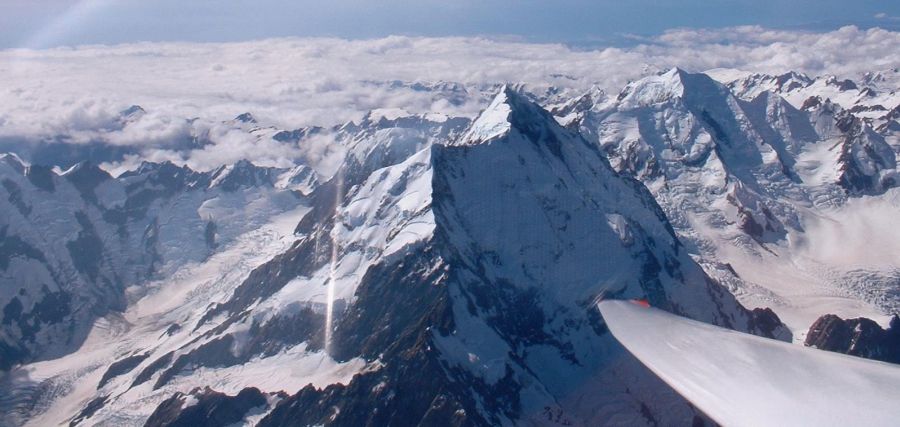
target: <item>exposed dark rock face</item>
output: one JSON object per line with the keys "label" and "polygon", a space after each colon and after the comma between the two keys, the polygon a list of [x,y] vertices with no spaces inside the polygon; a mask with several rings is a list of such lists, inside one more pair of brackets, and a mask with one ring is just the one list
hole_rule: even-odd
{"label": "exposed dark rock face", "polygon": [[32,259],[43,262],[45,261],[44,255],[39,250],[17,236],[8,234],[8,226],[0,227],[0,270],[7,270],[11,259],[15,257],[23,257]]}
{"label": "exposed dark rock face", "polygon": [[271,137],[275,140],[281,142],[297,142],[307,137],[308,136],[317,134],[323,131],[324,128],[316,126],[301,128],[288,131],[289,130],[284,130],[277,133]]}
{"label": "exposed dark rock face", "polygon": [[169,365],[173,358],[173,352],[169,352],[145,367],[135,378],[131,387],[135,387],[147,381],[157,372]]}
{"label": "exposed dark rock face", "polygon": [[835,83],[839,90],[843,91],[854,90],[859,90],[858,86],[851,80],[847,79],[843,80]]}
{"label": "exposed dark rock face", "polygon": [[22,189],[14,182],[9,179],[2,179],[2,185],[7,191],[9,193],[8,200],[23,216],[27,217],[30,215],[32,208],[24,201]]}
{"label": "exposed dark rock face", "polygon": [[76,239],[67,243],[67,247],[72,258],[75,268],[80,272],[85,274],[93,280],[96,280],[100,272],[100,268],[104,251],[104,245],[93,225],[87,215],[82,212],[76,212],[75,216],[81,228]]}
{"label": "exposed dark rock face", "polygon": [[204,232],[204,236],[207,247],[211,252],[216,249],[217,245],[216,241],[217,225],[212,219],[208,219],[206,225]]}
{"label": "exposed dark rock face", "polygon": [[308,349],[315,350],[322,348],[322,342],[324,326],[324,317],[309,308],[302,308],[296,314],[275,316],[264,323],[256,322],[252,323],[248,333],[248,340],[241,349],[240,360],[245,361],[255,356],[269,357],[288,347],[303,342],[307,343]]}
{"label": "exposed dark rock face", "polygon": [[186,354],[179,356],[172,365],[172,366],[162,373],[154,385],[154,389],[161,387],[177,375],[177,374],[190,365],[213,366],[230,366],[237,362],[236,357],[230,350],[233,344],[234,338],[230,335],[226,335],[221,338],[216,339],[209,342]]}
{"label": "exposed dark rock face", "polygon": [[54,180],[55,174],[49,166],[33,165],[27,168],[26,176],[33,185],[38,188],[47,192],[54,192],[56,186]]}
{"label": "exposed dark rock face", "polygon": [[249,112],[245,112],[235,117],[234,120],[240,122],[252,124],[258,123],[254,116],[250,113]]}
{"label": "exposed dark rock face", "polygon": [[781,321],[775,312],[767,307],[765,308],[754,308],[751,312],[751,330],[753,330],[759,335],[790,342],[793,334],[790,331]]}
{"label": "exposed dark rock face", "polygon": [[63,291],[50,291],[45,284],[41,289],[41,298],[27,313],[18,297],[13,297],[11,301],[2,308],[2,321],[0,325],[4,328],[11,326],[16,328],[21,339],[17,343],[0,345],[0,370],[7,370],[15,364],[21,361],[28,353],[27,344],[35,342],[38,333],[47,325],[61,322],[72,310],[72,300],[70,294]]}
{"label": "exposed dark rock face", "polygon": [[98,201],[94,191],[100,184],[113,178],[107,172],[101,169],[90,162],[84,162],[77,165],[65,174],[65,178],[77,188],[85,200],[96,205]]}
{"label": "exposed dark rock face", "polygon": [[311,272],[327,260],[317,255],[324,253],[323,248],[330,248],[330,239],[322,239],[319,245],[319,254],[315,249],[317,245],[316,237],[310,237],[296,241],[289,250],[282,254],[254,269],[243,283],[236,289],[231,297],[224,303],[213,305],[196,326],[195,330],[215,316],[224,313],[238,314],[256,301],[263,300],[274,294],[294,278],[302,274]]}
{"label": "exposed dark rock face", "polygon": [[159,265],[163,263],[163,259],[159,252],[159,220],[157,216],[147,225],[141,238],[146,260],[147,260],[147,274],[152,275]]}
{"label": "exposed dark rock face", "polygon": [[105,405],[110,396],[106,395],[104,396],[100,396],[90,401],[72,420],[68,426],[73,427],[90,418],[99,410]]}
{"label": "exposed dark rock face", "polygon": [[806,338],[805,345],[825,350],[877,360],[894,363],[900,363],[900,317],[894,315],[888,329],[883,329],[875,322],[867,318],[842,319],[836,315],[828,314],[819,318],[811,327]]}
{"label": "exposed dark rock face", "polygon": [[[282,402],[261,422],[260,426],[298,426],[324,424],[338,426],[381,425],[420,425],[427,420],[446,425],[490,425],[497,422],[481,418],[468,388],[474,387],[495,397],[497,405],[506,406],[512,416],[518,407],[516,390],[509,385],[495,384],[496,390],[491,390],[463,370],[454,370],[449,377],[434,340],[432,331],[447,336],[454,328],[447,285],[448,278],[444,268],[432,269],[432,263],[444,264],[433,249],[425,249],[419,257],[396,264],[374,267],[367,274],[357,293],[360,303],[350,307],[344,320],[335,332],[336,358],[340,360],[360,355],[369,360],[383,360],[387,365],[378,371],[357,375],[349,385],[333,385],[319,391],[310,385]],[[370,301],[391,301],[391,304],[374,304]]]}
{"label": "exposed dark rock face", "polygon": [[145,423],[145,427],[216,427],[225,426],[240,422],[253,410],[257,408],[264,410],[268,404],[267,396],[255,388],[246,388],[242,390],[235,396],[230,396],[212,390],[208,388],[202,389],[196,389],[188,394],[178,393],[161,403]]}
{"label": "exposed dark rock face", "polygon": [[[179,375],[187,375],[194,370],[202,367],[217,368],[233,366],[247,362],[254,357],[269,357],[288,347],[304,342],[310,350],[322,349],[322,333],[324,326],[324,317],[305,306],[292,314],[275,316],[265,321],[255,321],[251,323],[244,342],[237,346],[234,334],[222,334],[225,330],[235,322],[242,321],[244,317],[240,314],[232,316],[229,320],[204,334],[200,339],[214,336],[216,337],[176,357],[170,367],[161,373],[154,385],[154,390],[162,387]],[[140,374],[140,378],[148,379],[157,371],[168,365],[171,360],[164,356]]]}
{"label": "exposed dark rock face", "polygon": [[821,97],[817,96],[811,96],[805,100],[801,107],[801,110],[808,110],[816,108],[822,105],[823,101]]}
{"label": "exposed dark rock face", "polygon": [[[433,425],[461,426],[476,425],[496,425],[478,416],[472,400],[466,398],[466,384],[448,381],[439,364],[436,351],[409,351],[392,366],[389,372],[364,374],[356,377],[348,386],[334,385],[318,391],[310,385],[281,403],[260,422],[259,426],[296,426],[319,425],[344,426],[372,426],[387,425],[400,426]],[[421,348],[409,350],[425,350],[424,342]],[[479,387],[478,383],[469,383],[474,387]]]}
{"label": "exposed dark rock face", "polygon": [[104,386],[107,382],[116,377],[131,371],[149,356],[149,354],[145,353],[130,356],[112,363],[103,375],[98,385],[98,389]]}
{"label": "exposed dark rock face", "polygon": [[[27,323],[29,327],[39,329],[39,323],[52,323],[61,321],[71,310],[69,295],[63,292],[52,292],[45,287],[41,289],[46,296],[39,302],[35,306],[28,317],[18,319],[21,328]],[[26,338],[30,339],[34,338],[33,334],[25,333]]]}
{"label": "exposed dark rock face", "polygon": [[[350,307],[335,334],[336,339],[335,356],[337,360],[345,360],[360,355],[369,360],[375,360],[386,349],[392,352],[408,347],[414,347],[422,338],[420,328],[425,325],[433,325],[445,330],[452,327],[452,321],[449,317],[446,291],[441,285],[445,279],[445,268],[432,269],[431,265],[443,263],[433,249],[428,248],[422,251],[421,256],[391,265],[376,265],[367,272],[357,293],[359,300],[391,301],[391,304],[356,304]],[[409,287],[403,290],[399,283],[404,283]]]}
{"label": "exposed dark rock face", "polygon": [[885,141],[883,137],[875,132],[863,121],[848,112],[844,112],[836,116],[836,127],[844,133],[840,156],[838,160],[839,166],[838,184],[851,194],[877,194],[897,184],[889,179],[881,182],[880,171],[894,169],[897,165],[896,156],[892,148]]}
{"label": "exposed dark rock face", "polygon": [[57,165],[64,170],[83,161],[89,161],[95,164],[101,164],[105,162],[120,161],[126,155],[134,155],[140,152],[137,147],[126,145],[116,145],[102,142],[94,141],[83,144],[79,143],[72,144],[65,136],[61,135],[48,140],[26,140],[8,139],[0,140],[0,152],[14,152],[23,159],[35,164]]}
{"label": "exposed dark rock face", "polygon": [[223,167],[214,172],[211,178],[217,184],[215,185],[227,192],[234,192],[242,188],[250,186],[271,185],[280,171],[274,168],[259,167],[245,160],[242,160],[229,167]]}

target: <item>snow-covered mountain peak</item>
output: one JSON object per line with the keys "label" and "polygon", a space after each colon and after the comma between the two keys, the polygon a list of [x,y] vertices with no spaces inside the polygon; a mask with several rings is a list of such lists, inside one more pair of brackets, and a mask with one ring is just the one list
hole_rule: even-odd
{"label": "snow-covered mountain peak", "polygon": [[251,113],[247,112],[246,112],[237,116],[233,119],[234,121],[243,123],[254,124],[258,123],[256,119]]}
{"label": "snow-covered mountain peak", "polygon": [[284,189],[290,189],[298,191],[303,195],[307,196],[319,185],[318,178],[315,172],[311,167],[304,165],[298,165],[280,174],[275,183],[275,188]]}
{"label": "snow-covered mountain peak", "polygon": [[459,122],[464,118],[456,117],[451,117],[445,114],[433,112],[425,113],[412,113],[400,108],[385,108],[371,110],[363,117],[359,124],[351,122],[339,127],[337,131],[348,133],[360,132],[360,136],[368,136],[379,131],[394,128],[425,129],[435,127],[441,127],[445,124],[452,121]]}
{"label": "snow-covered mountain peak", "polygon": [[[766,162],[759,150],[771,151],[761,146],[765,142],[740,102],[725,86],[703,73],[689,73],[676,67],[665,73],[644,78],[630,84],[620,93],[615,102],[587,111],[580,117],[578,127],[584,135],[599,142],[607,152],[611,162],[616,169],[642,177],[655,179],[664,176],[675,179],[680,173],[671,169],[706,168],[704,183],[712,188],[721,188],[727,174],[746,177],[748,165]],[[781,160],[775,156],[768,156],[768,162],[773,164]],[[764,102],[762,115],[766,115]]]}
{"label": "snow-covered mountain peak", "polygon": [[821,80],[823,83],[825,85],[834,87],[841,91],[846,91],[859,90],[859,87],[852,80],[846,79],[841,80],[833,75],[829,75],[816,80]]}
{"label": "snow-covered mountain peak", "polygon": [[454,144],[459,145],[472,145],[481,143],[507,133],[510,129],[510,116],[512,109],[510,102],[510,95],[514,92],[507,86],[503,86],[499,92],[494,98],[490,104],[477,118],[459,141]]}
{"label": "snow-covered mountain peak", "polygon": [[407,110],[400,108],[382,108],[370,110],[363,118],[362,124],[369,123],[375,124],[381,122],[387,122],[412,115]]}
{"label": "snow-covered mountain peak", "polygon": [[255,186],[265,184],[271,184],[276,172],[282,172],[276,169],[258,166],[245,159],[242,159],[230,165],[220,167],[212,175],[209,187],[221,187],[226,191],[233,191],[244,186]]}
{"label": "snow-covered mountain peak", "polygon": [[549,129],[557,129],[562,130],[552,115],[526,96],[505,84],[490,104],[471,125],[461,138],[447,145],[476,145],[500,138],[509,134],[514,131],[525,136],[535,142]]}
{"label": "snow-covered mountain peak", "polygon": [[866,86],[880,88],[896,88],[899,80],[900,82],[900,68],[893,68],[877,71],[864,72],[861,77],[861,82]]}
{"label": "snow-covered mountain peak", "polygon": [[64,176],[70,176],[84,173],[87,171],[96,170],[94,169],[102,170],[94,163],[89,160],[85,160],[80,162],[79,162],[65,170],[59,175]]}
{"label": "snow-covered mountain peak", "polygon": [[757,73],[729,82],[725,82],[734,93],[740,98],[747,100],[755,98],[761,93],[767,91],[777,93],[781,93],[788,92],[804,88],[812,84],[814,80],[802,73],[792,71],[776,75],[764,74]]}
{"label": "snow-covered mountain peak", "polygon": [[157,163],[144,161],[138,168],[123,173],[116,179],[122,179],[130,185],[144,182],[165,188],[172,192],[176,189],[201,188],[206,187],[209,183],[209,174],[195,171],[186,165],[180,166],[168,161]]}
{"label": "snow-covered mountain peak", "polygon": [[830,75],[820,76],[812,79],[803,74],[790,72],[779,75],[753,74],[727,82],[728,87],[736,97],[746,101],[754,100],[762,92],[772,92],[784,98],[796,108],[807,110],[829,100],[847,110],[855,116],[865,120],[875,128],[889,129],[895,120],[887,113],[900,104],[900,96],[897,91],[898,79],[895,72],[889,71],[866,73],[857,81]]}
{"label": "snow-covered mountain peak", "polygon": [[578,119],[581,113],[594,109],[601,109],[612,100],[606,91],[596,85],[594,85],[580,96],[572,99],[564,103],[555,105],[548,108],[552,115],[558,118],[557,120],[563,125],[567,125]]}
{"label": "snow-covered mountain peak", "polygon": [[691,73],[676,67],[664,73],[643,78],[629,84],[621,91],[616,100],[619,109],[633,109],[655,105],[678,99],[688,102],[695,100],[700,102],[709,97],[721,97],[729,95],[728,89],[723,85],[704,73]]}
{"label": "snow-covered mountain peak", "polygon": [[814,80],[805,74],[793,71],[788,72],[784,73],[774,76],[773,77],[777,83],[783,87],[789,88],[792,86],[806,86]]}
{"label": "snow-covered mountain peak", "polygon": [[131,106],[123,110],[119,113],[119,117],[121,122],[126,123],[138,120],[139,119],[146,114],[146,110],[138,105],[131,105]]}
{"label": "snow-covered mountain peak", "polygon": [[657,75],[646,77],[631,83],[625,87],[618,97],[619,104],[628,107],[638,107],[651,105],[664,102],[673,98],[682,97],[685,92],[685,86],[682,78],[687,74],[682,70],[676,67],[664,73]]}
{"label": "snow-covered mountain peak", "polygon": [[0,161],[7,164],[15,170],[20,174],[24,174],[24,172],[28,165],[17,155],[13,153],[2,153],[0,156]]}
{"label": "snow-covered mountain peak", "polygon": [[143,161],[136,169],[124,172],[119,178],[127,178],[133,176],[166,176],[177,177],[183,174],[194,174],[193,170],[186,166],[179,166],[170,161],[166,160],[167,161],[157,162]]}
{"label": "snow-covered mountain peak", "polygon": [[109,173],[90,161],[86,160],[78,163],[59,175],[72,183],[87,199],[97,199],[93,193],[96,188],[106,181],[114,179]]}

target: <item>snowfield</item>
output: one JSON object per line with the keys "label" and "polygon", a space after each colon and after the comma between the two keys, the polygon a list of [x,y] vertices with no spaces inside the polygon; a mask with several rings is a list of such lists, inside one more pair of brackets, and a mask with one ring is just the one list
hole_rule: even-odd
{"label": "snowfield", "polygon": [[[6,401],[0,398],[0,408],[5,414],[0,419],[0,424],[40,426],[65,424],[89,402],[97,391],[97,384],[108,365],[140,348],[155,344],[157,353],[179,348],[199,335],[183,330],[164,340],[167,329],[174,321],[189,325],[204,313],[196,307],[225,298],[254,268],[289,246],[294,240],[292,233],[294,225],[310,209],[303,206],[271,218],[267,224],[237,237],[234,242],[204,262],[184,265],[164,282],[148,284],[149,292],[122,314],[112,314],[96,321],[87,340],[77,351],[64,357],[23,366],[0,378],[0,387],[8,387],[17,400]],[[338,382],[347,382],[366,365],[359,358],[339,364],[322,352],[308,352],[304,343],[267,358],[256,358],[245,364],[228,368],[202,369],[159,389],[152,390],[147,383],[133,388],[128,381],[114,380],[106,387],[118,399],[92,417],[91,424],[110,425],[142,425],[156,405],[177,391],[186,393],[201,384],[229,394],[235,394],[245,387],[256,387],[265,392],[299,389],[311,383],[321,387]],[[20,419],[17,415],[34,414],[33,410],[40,414],[30,419]]]}
{"label": "snowfield", "polygon": [[801,425],[830,426],[893,426],[900,417],[900,366],[813,349],[725,329],[677,316],[655,308],[647,308],[632,302],[608,300],[599,303],[598,307],[613,335],[637,358],[664,381],[720,424],[727,426]]}

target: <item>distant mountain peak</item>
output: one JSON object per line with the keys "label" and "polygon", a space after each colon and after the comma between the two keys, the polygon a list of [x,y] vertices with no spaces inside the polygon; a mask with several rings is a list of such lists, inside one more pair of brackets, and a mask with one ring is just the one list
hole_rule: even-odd
{"label": "distant mountain peak", "polygon": [[123,110],[119,113],[120,117],[125,119],[136,118],[141,116],[146,113],[145,109],[138,105],[132,105],[127,108]]}
{"label": "distant mountain peak", "polygon": [[846,79],[842,80],[838,80],[836,76],[827,76],[824,81],[825,85],[835,87],[841,91],[859,90],[859,88],[852,80]]}
{"label": "distant mountain peak", "polygon": [[60,175],[69,179],[88,179],[102,181],[113,178],[108,173],[90,160],[85,160],[74,165],[60,174]]}
{"label": "distant mountain peak", "polygon": [[675,99],[684,99],[688,97],[701,98],[706,97],[711,94],[726,94],[727,88],[704,73],[691,73],[677,67],[675,67],[663,73],[642,78],[627,85],[620,93],[617,98],[619,106],[626,109],[643,107],[666,102]]}
{"label": "distant mountain peak", "polygon": [[234,118],[234,121],[244,123],[254,124],[258,123],[256,119],[251,113],[247,112],[244,113],[239,115]]}
{"label": "distant mountain peak", "polygon": [[661,74],[645,77],[629,84],[621,91],[618,97],[618,101],[625,105],[639,106],[655,104],[662,102],[678,97],[681,97],[685,94],[684,77],[688,74],[679,68],[675,67]]}
{"label": "distant mountain peak", "polygon": [[805,74],[791,71],[775,75],[760,73],[756,73],[726,83],[737,97],[747,100],[755,99],[761,92],[771,92],[779,94],[784,94],[803,89],[813,84],[816,81]]}
{"label": "distant mountain peak", "polygon": [[24,174],[28,164],[24,161],[17,155],[14,153],[2,153],[0,156],[0,161],[8,164],[15,170],[20,174]]}

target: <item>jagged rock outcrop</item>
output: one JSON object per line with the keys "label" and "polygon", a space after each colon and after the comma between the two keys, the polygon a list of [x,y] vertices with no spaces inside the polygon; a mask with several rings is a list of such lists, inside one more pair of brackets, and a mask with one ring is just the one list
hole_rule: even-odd
{"label": "jagged rock outcrop", "polygon": [[255,388],[244,388],[233,397],[207,388],[198,388],[187,394],[178,393],[161,403],[147,420],[144,427],[215,427],[232,425],[240,422],[253,411],[264,412],[269,405],[270,397]]}
{"label": "jagged rock outcrop", "polygon": [[877,360],[894,363],[900,363],[900,317],[894,315],[887,330],[868,318],[861,318],[843,319],[835,315],[828,314],[821,317],[811,326],[804,343],[805,345],[823,350],[832,351]]}

